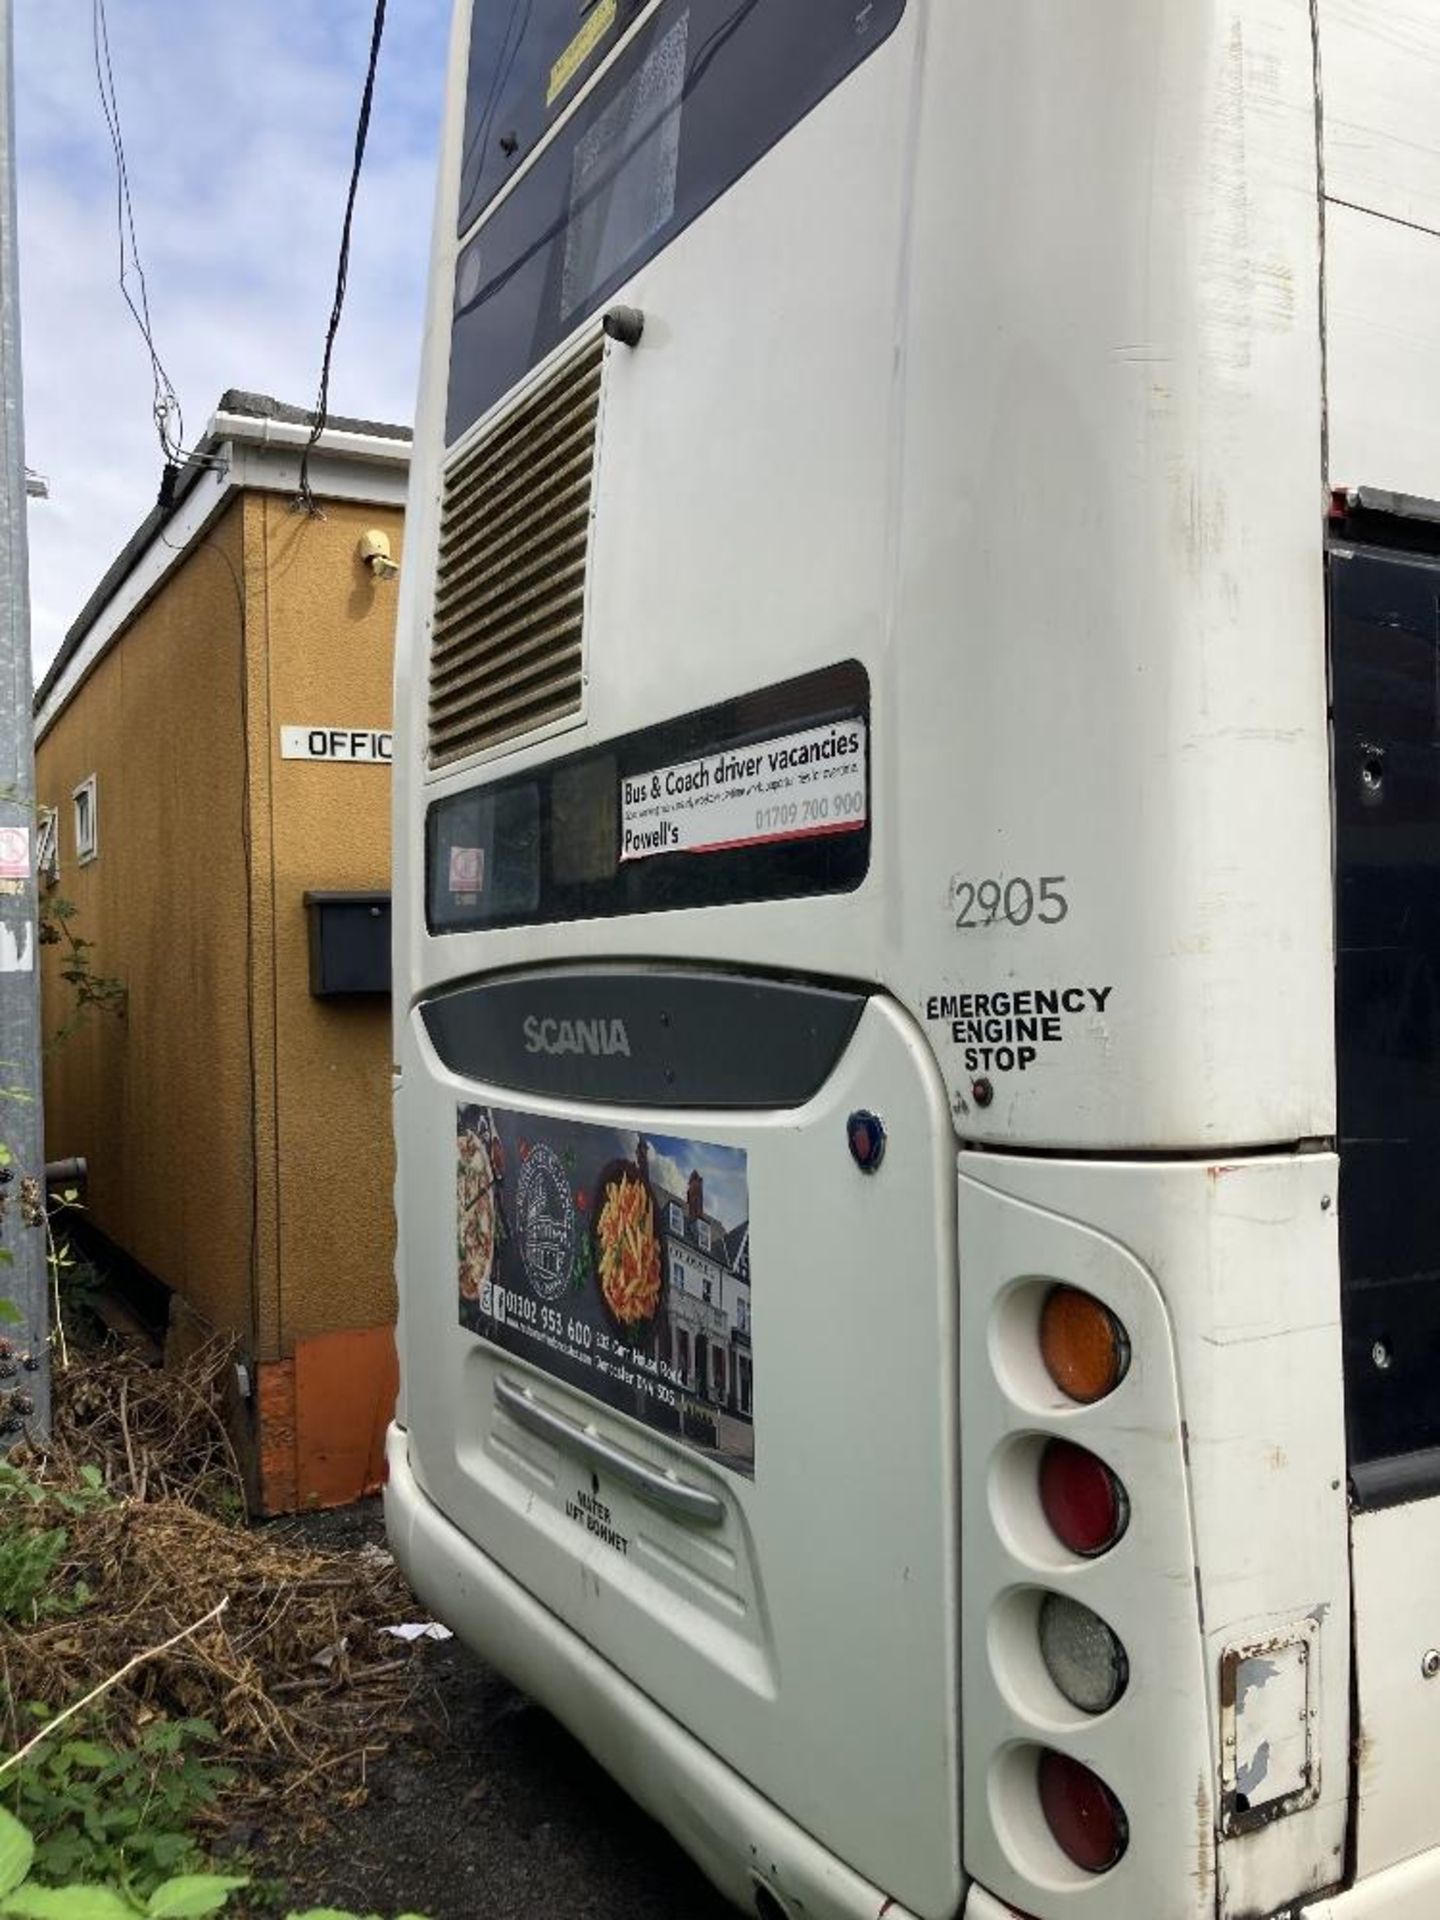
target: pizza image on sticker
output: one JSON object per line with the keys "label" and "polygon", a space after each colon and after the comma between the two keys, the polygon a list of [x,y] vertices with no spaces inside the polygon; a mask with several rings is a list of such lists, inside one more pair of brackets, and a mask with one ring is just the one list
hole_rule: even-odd
{"label": "pizza image on sticker", "polygon": [[498,1219],[493,1125],[487,1112],[479,1108],[462,1108],[457,1135],[457,1245],[459,1290],[462,1300],[479,1301],[490,1278],[494,1263]]}

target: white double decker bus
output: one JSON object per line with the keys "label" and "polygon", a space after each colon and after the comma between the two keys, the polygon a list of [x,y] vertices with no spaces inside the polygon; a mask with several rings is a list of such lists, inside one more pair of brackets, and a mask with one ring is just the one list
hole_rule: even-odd
{"label": "white double decker bus", "polygon": [[403,1397],[388,1445],[390,1537],[416,1588],[455,1628],[563,1720],[743,1908],[766,1919],[1432,1920],[1440,1910],[1440,602],[1440,10],[1433,0],[1005,0],[459,0],[403,585],[395,763],[396,1101]]}

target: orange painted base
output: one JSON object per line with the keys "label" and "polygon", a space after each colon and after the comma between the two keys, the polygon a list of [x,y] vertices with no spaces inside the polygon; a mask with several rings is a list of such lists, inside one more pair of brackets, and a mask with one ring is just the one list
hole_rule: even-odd
{"label": "orange painted base", "polygon": [[271,1515],[346,1504],[378,1489],[383,1469],[385,1431],[393,1414],[399,1374],[392,1326],[336,1332],[298,1340],[293,1359],[260,1364],[257,1413],[261,1511]]}

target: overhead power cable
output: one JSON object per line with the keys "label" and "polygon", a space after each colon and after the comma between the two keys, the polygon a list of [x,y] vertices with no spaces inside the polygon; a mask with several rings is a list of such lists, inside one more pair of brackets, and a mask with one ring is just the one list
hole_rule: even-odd
{"label": "overhead power cable", "polygon": [[312,491],[309,476],[309,458],[327,423],[331,362],[346,295],[353,217],[368,135],[377,66],[385,22],[386,0],[376,0],[367,71],[358,115],[351,172],[341,236],[333,304],[326,335],[312,428],[301,458],[295,505],[315,518],[322,514]]}
{"label": "overhead power cable", "polygon": [[116,179],[116,206],[120,291],[146,346],[152,373],[152,412],[165,464],[161,487],[162,502],[172,495],[181,462],[196,457],[185,445],[183,415],[177,392],[158,352],[150,314],[147,283],[140,257],[119,105],[113,70],[105,0],[92,0],[92,39],[97,86],[114,156]]}

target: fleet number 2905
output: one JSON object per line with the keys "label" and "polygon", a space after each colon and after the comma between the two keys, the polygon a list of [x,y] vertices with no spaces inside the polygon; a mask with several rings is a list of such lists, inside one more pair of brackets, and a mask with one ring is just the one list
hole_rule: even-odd
{"label": "fleet number 2905", "polygon": [[976,882],[956,876],[951,885],[956,929],[977,930],[1003,923],[1020,928],[1034,920],[1044,925],[1057,925],[1067,917],[1069,910],[1065,876],[1043,876],[1033,881],[1025,877],[982,879]]}

